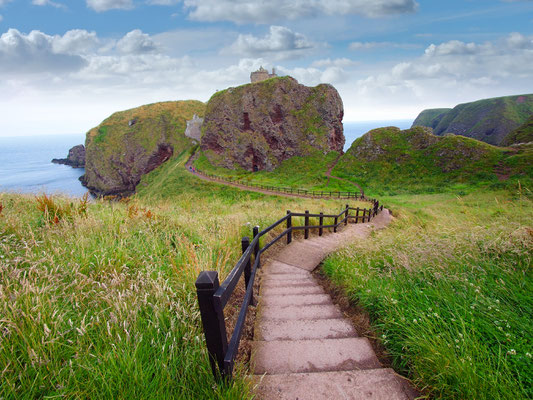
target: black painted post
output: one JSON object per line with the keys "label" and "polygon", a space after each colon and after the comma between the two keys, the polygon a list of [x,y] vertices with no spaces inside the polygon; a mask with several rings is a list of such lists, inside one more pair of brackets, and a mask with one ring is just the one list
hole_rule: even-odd
{"label": "black painted post", "polygon": [[337,231],[337,227],[338,217],[335,217],[334,222],[334,233],[338,232]]}
{"label": "black painted post", "polygon": [[309,235],[309,228],[307,228],[309,225],[309,212],[307,209],[305,212],[306,216],[305,214],[304,225],[305,225],[304,234],[304,239],[308,239]]}
{"label": "black painted post", "polygon": [[346,204],[345,220],[345,223],[343,224],[347,225],[348,221],[349,206],[350,205]]}
{"label": "black painted post", "polygon": [[[260,245],[260,239],[258,238],[257,242],[254,248],[254,261],[257,259],[259,251]],[[259,226],[255,226],[253,229],[253,237],[254,239],[258,236],[259,232]],[[260,262],[259,262],[257,267],[260,268]]]}
{"label": "black painted post", "polygon": [[358,223],[359,221],[359,214],[360,210],[358,206],[356,209],[356,216],[355,220],[356,222],[354,223]]}
{"label": "black painted post", "polygon": [[322,236],[323,232],[323,212],[320,212],[319,223],[319,236]]}
{"label": "black painted post", "polygon": [[381,205],[380,210],[381,211],[383,211],[383,205]]}
{"label": "black painted post", "polygon": [[202,323],[212,371],[215,378],[219,378],[224,370],[224,357],[228,347],[226,330],[223,311],[221,307],[216,306],[213,300],[213,296],[219,287],[218,273],[215,271],[202,271],[198,277],[195,284],[197,290],[197,294]]}
{"label": "black painted post", "polygon": [[287,234],[287,244],[290,244],[292,240],[292,218],[290,210],[287,210],[287,215],[289,215],[289,217],[287,219],[287,229],[290,229]]}
{"label": "black painted post", "polygon": [[[251,254],[244,267],[245,286],[245,290],[247,289],[248,285],[251,275]],[[247,237],[243,237],[241,241],[242,252],[244,255],[244,253],[250,245],[250,239]],[[253,295],[252,298],[251,303],[253,303]]]}

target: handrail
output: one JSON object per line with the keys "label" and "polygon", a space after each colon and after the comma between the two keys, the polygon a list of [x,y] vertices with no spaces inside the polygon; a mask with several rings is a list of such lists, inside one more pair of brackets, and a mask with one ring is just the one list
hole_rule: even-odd
{"label": "handrail", "polygon": [[[194,167],[194,173],[216,180],[223,182],[232,183],[250,187],[255,187],[264,190],[280,193],[294,194],[307,196],[325,198],[352,199],[359,199],[362,201],[369,201],[372,199],[366,199],[363,193],[352,192],[348,191],[319,191],[287,187],[278,187],[270,185],[259,184],[240,180],[232,178],[226,178],[204,172]],[[193,170],[191,166],[191,170]]]}
{"label": "handrail", "polygon": [[[287,244],[292,242],[292,232],[296,230],[304,230],[304,238],[307,239],[309,230],[318,229],[321,237],[324,228],[333,228],[335,233],[341,224],[347,224],[350,219],[355,219],[355,223],[369,221],[384,208],[376,199],[367,199],[372,202],[372,207],[367,209],[353,208],[348,205],[338,214],[310,214],[308,210],[303,213],[294,213],[288,210],[286,215],[261,231],[255,226],[253,230],[254,235],[252,242],[246,236],[242,240],[242,255],[223,282],[219,284],[217,271],[202,271],[199,275],[196,282],[197,293],[202,323],[212,371],[216,378],[231,379],[241,337],[249,305],[254,303],[253,290],[257,270],[261,268],[261,255],[275,243],[287,235]],[[224,309],[244,271],[245,281],[245,294],[235,327],[228,343],[224,313]],[[286,229],[260,248],[260,238],[284,222],[286,222]],[[303,226],[292,226],[292,217],[304,217],[305,221]],[[309,218],[319,218],[319,225],[311,225]],[[334,223],[324,224],[324,218],[334,219]],[[356,215],[349,215],[350,210],[356,210]],[[254,254],[254,262],[252,267],[251,261]],[[338,220],[344,214],[344,218]],[[359,215],[360,210],[363,214]]]}

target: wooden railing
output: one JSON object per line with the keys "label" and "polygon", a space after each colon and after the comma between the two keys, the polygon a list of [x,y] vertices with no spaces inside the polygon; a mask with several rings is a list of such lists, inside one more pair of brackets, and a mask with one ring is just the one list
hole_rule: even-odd
{"label": "wooden railing", "polygon": [[227,177],[222,177],[215,175],[206,173],[190,166],[192,172],[205,176],[213,180],[250,187],[257,188],[263,190],[271,191],[277,193],[282,193],[296,195],[304,197],[319,198],[354,199],[364,201],[375,201],[375,199],[367,199],[363,194],[355,192],[345,191],[319,191],[287,187],[283,187],[259,184],[249,182]]}
{"label": "wooden railing", "polygon": [[[253,288],[256,274],[261,265],[261,255],[283,237],[287,236],[287,244],[291,243],[293,230],[303,230],[305,239],[309,238],[309,230],[318,229],[318,235],[322,236],[324,228],[333,228],[334,233],[341,224],[347,224],[350,219],[360,222],[368,222],[383,209],[377,200],[372,200],[372,207],[367,209],[353,208],[348,205],[338,214],[310,214],[308,210],[303,213],[295,213],[288,210],[285,216],[260,232],[257,226],[253,228],[253,240],[243,236],[241,243],[242,249],[242,255],[225,280],[220,285],[217,271],[204,271],[200,273],[196,281],[197,294],[205,338],[212,370],[215,378],[231,378],[249,305],[253,303]],[[231,295],[243,273],[246,293],[234,329],[229,341],[225,322],[224,309],[229,300]],[[260,247],[260,238],[264,236],[285,222],[287,228],[262,247]],[[293,217],[304,217],[304,225],[300,226],[293,225]],[[310,225],[310,218],[318,218],[319,225]],[[324,224],[324,219],[332,219],[332,223]],[[350,215],[350,211],[355,211],[355,215]]]}

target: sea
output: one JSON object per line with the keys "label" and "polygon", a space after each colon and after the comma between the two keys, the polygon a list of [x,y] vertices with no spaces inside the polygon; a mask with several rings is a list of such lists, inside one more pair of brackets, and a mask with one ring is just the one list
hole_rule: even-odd
{"label": "sea", "polygon": [[[71,135],[43,135],[11,137],[0,136],[0,192],[7,192],[41,194],[62,194],[74,197],[82,197],[88,190],[82,186],[78,178],[84,174],[84,169],[50,163],[53,158],[66,158],[71,147],[84,143],[85,134],[73,134]],[[413,120],[388,120],[384,121],[344,122],[344,133],[346,140],[344,151],[348,149],[355,139],[374,128],[389,126],[396,126],[402,129],[410,128]]]}

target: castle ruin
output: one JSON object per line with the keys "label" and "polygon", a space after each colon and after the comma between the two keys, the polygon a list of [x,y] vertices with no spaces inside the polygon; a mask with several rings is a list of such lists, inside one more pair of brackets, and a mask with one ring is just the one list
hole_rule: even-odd
{"label": "castle ruin", "polygon": [[259,82],[270,78],[277,77],[277,75],[274,68],[272,69],[272,73],[270,73],[265,69],[261,66],[258,70],[251,73],[250,76],[251,83]]}

